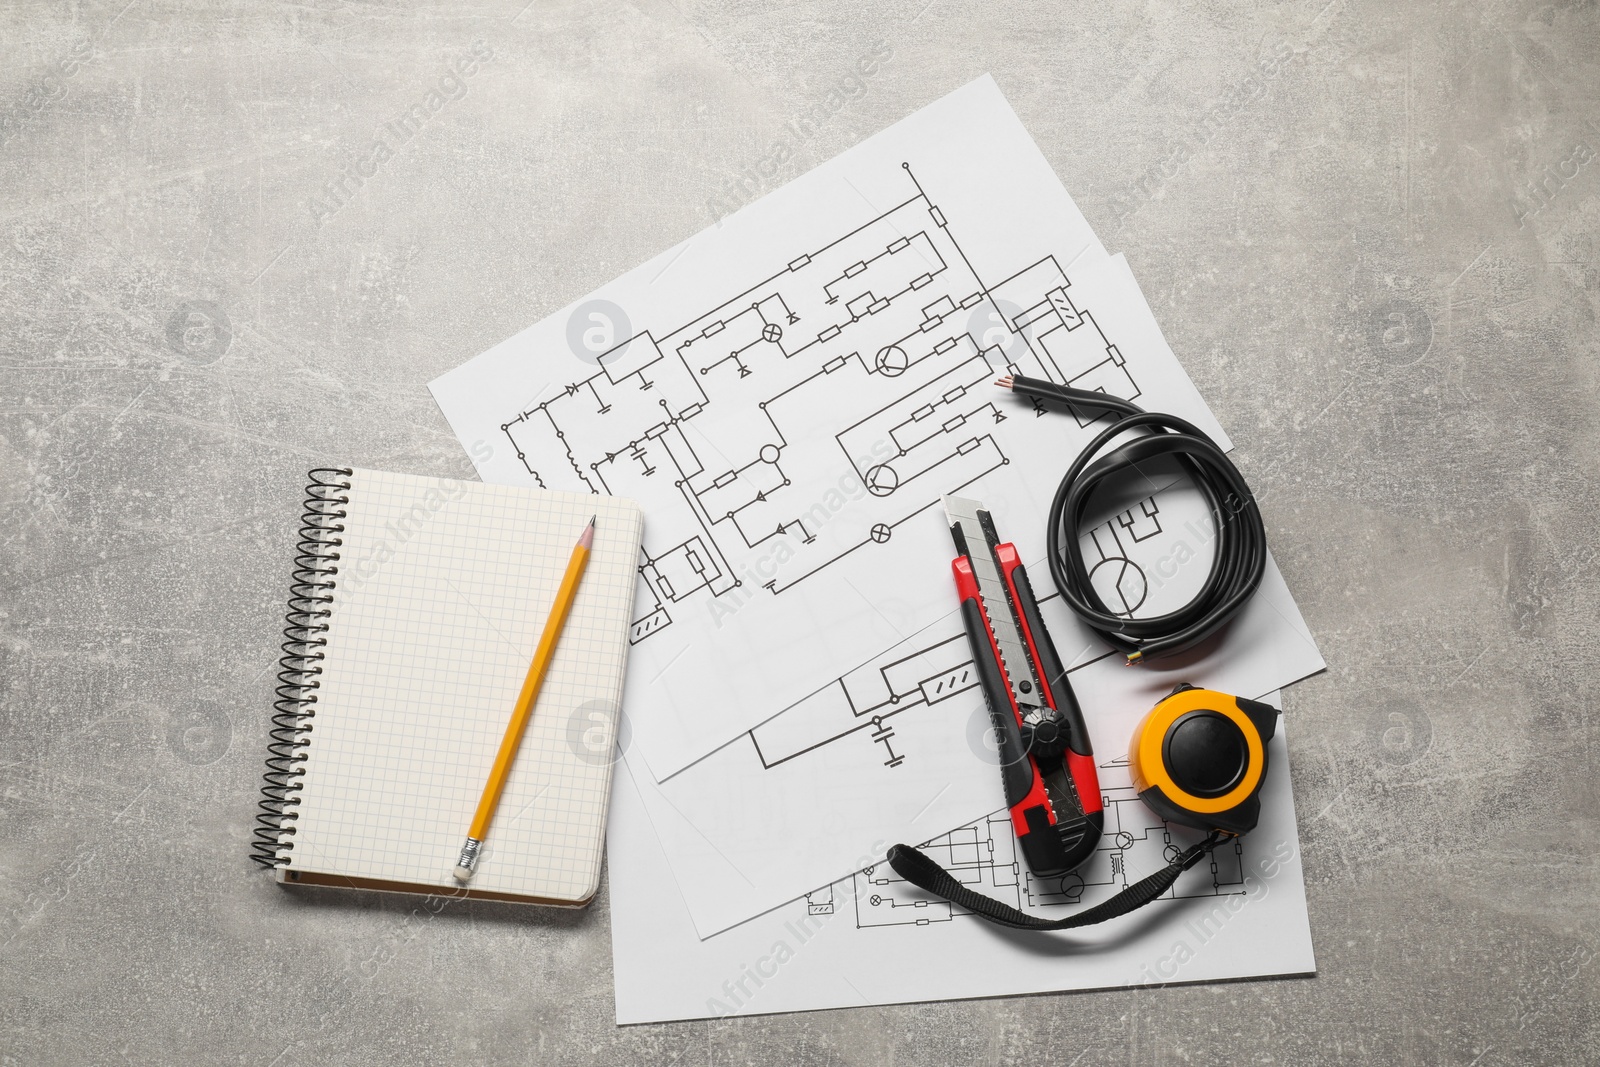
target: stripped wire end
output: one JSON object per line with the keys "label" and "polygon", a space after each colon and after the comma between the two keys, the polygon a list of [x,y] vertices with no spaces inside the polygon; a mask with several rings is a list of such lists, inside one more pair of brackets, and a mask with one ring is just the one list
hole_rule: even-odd
{"label": "stripped wire end", "polygon": [[994,384],[1002,388],[1009,390],[1014,390],[1014,378],[1010,375],[1006,375],[996,380]]}

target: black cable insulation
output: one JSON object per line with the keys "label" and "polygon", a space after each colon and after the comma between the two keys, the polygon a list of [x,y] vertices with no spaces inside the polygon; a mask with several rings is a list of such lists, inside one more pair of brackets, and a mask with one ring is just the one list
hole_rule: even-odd
{"label": "black cable insulation", "polygon": [[[1266,563],[1266,537],[1257,501],[1235,465],[1209,436],[1187,421],[1169,414],[1147,412],[1133,403],[1102,393],[1076,389],[1040,379],[1019,376],[1000,379],[999,384],[1038,401],[1111,413],[1116,417],[1077,457],[1061,480],[1050,509],[1047,533],[1047,557],[1052,577],[1065,602],[1082,621],[1131,662],[1180,652],[1199,644],[1228,623],[1258,589]],[[1108,479],[1132,474],[1144,478],[1140,465],[1166,455],[1172,458],[1205,498],[1215,528],[1215,554],[1204,586],[1188,603],[1171,612],[1141,619],[1113,611],[1095,590],[1086,567],[1080,542],[1081,521],[1095,489]],[[1132,431],[1144,431],[1102,455],[1113,440]]]}

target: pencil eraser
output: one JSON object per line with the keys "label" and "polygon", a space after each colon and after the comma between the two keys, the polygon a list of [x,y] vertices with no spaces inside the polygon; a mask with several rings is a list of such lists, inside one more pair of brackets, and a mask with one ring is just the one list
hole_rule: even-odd
{"label": "pencil eraser", "polygon": [[472,878],[472,869],[458,865],[454,870],[454,877],[460,883],[465,884]]}

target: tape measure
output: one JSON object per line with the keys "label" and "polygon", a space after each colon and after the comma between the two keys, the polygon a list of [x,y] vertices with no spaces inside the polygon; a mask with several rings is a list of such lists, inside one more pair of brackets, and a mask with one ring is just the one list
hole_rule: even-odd
{"label": "tape measure", "polygon": [[1154,706],[1135,730],[1129,746],[1130,771],[1140,799],[1163,819],[1198,829],[1240,835],[1256,827],[1260,811],[1259,793],[1267,770],[1267,744],[1275,733],[1277,709],[1260,702],[1183,684]]}
{"label": "tape measure", "polygon": [[1128,887],[1101,904],[1065,918],[1048,920],[1031,915],[969,889],[918,849],[901,843],[891,847],[887,858],[894,871],[909,882],[997,924],[1017,929],[1062,930],[1094,925],[1127,914],[1158,898],[1223,839],[1247,833],[1257,825],[1260,811],[1259,795],[1267,772],[1267,744],[1275,734],[1277,711],[1271,705],[1184,683],[1156,704],[1135,729],[1129,748],[1130,770],[1140,799],[1164,820],[1208,832],[1205,839],[1181,852],[1167,867]]}

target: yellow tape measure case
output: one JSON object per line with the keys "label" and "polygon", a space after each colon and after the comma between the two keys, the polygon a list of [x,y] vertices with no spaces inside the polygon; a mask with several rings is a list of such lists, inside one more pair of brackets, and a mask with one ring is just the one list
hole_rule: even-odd
{"label": "yellow tape measure case", "polygon": [[1275,733],[1277,709],[1263,703],[1184,684],[1154,706],[1135,730],[1130,746],[1130,770],[1140,798],[1163,819],[1200,829],[1242,834],[1255,827],[1260,811],[1259,793],[1267,768],[1267,743]]}

